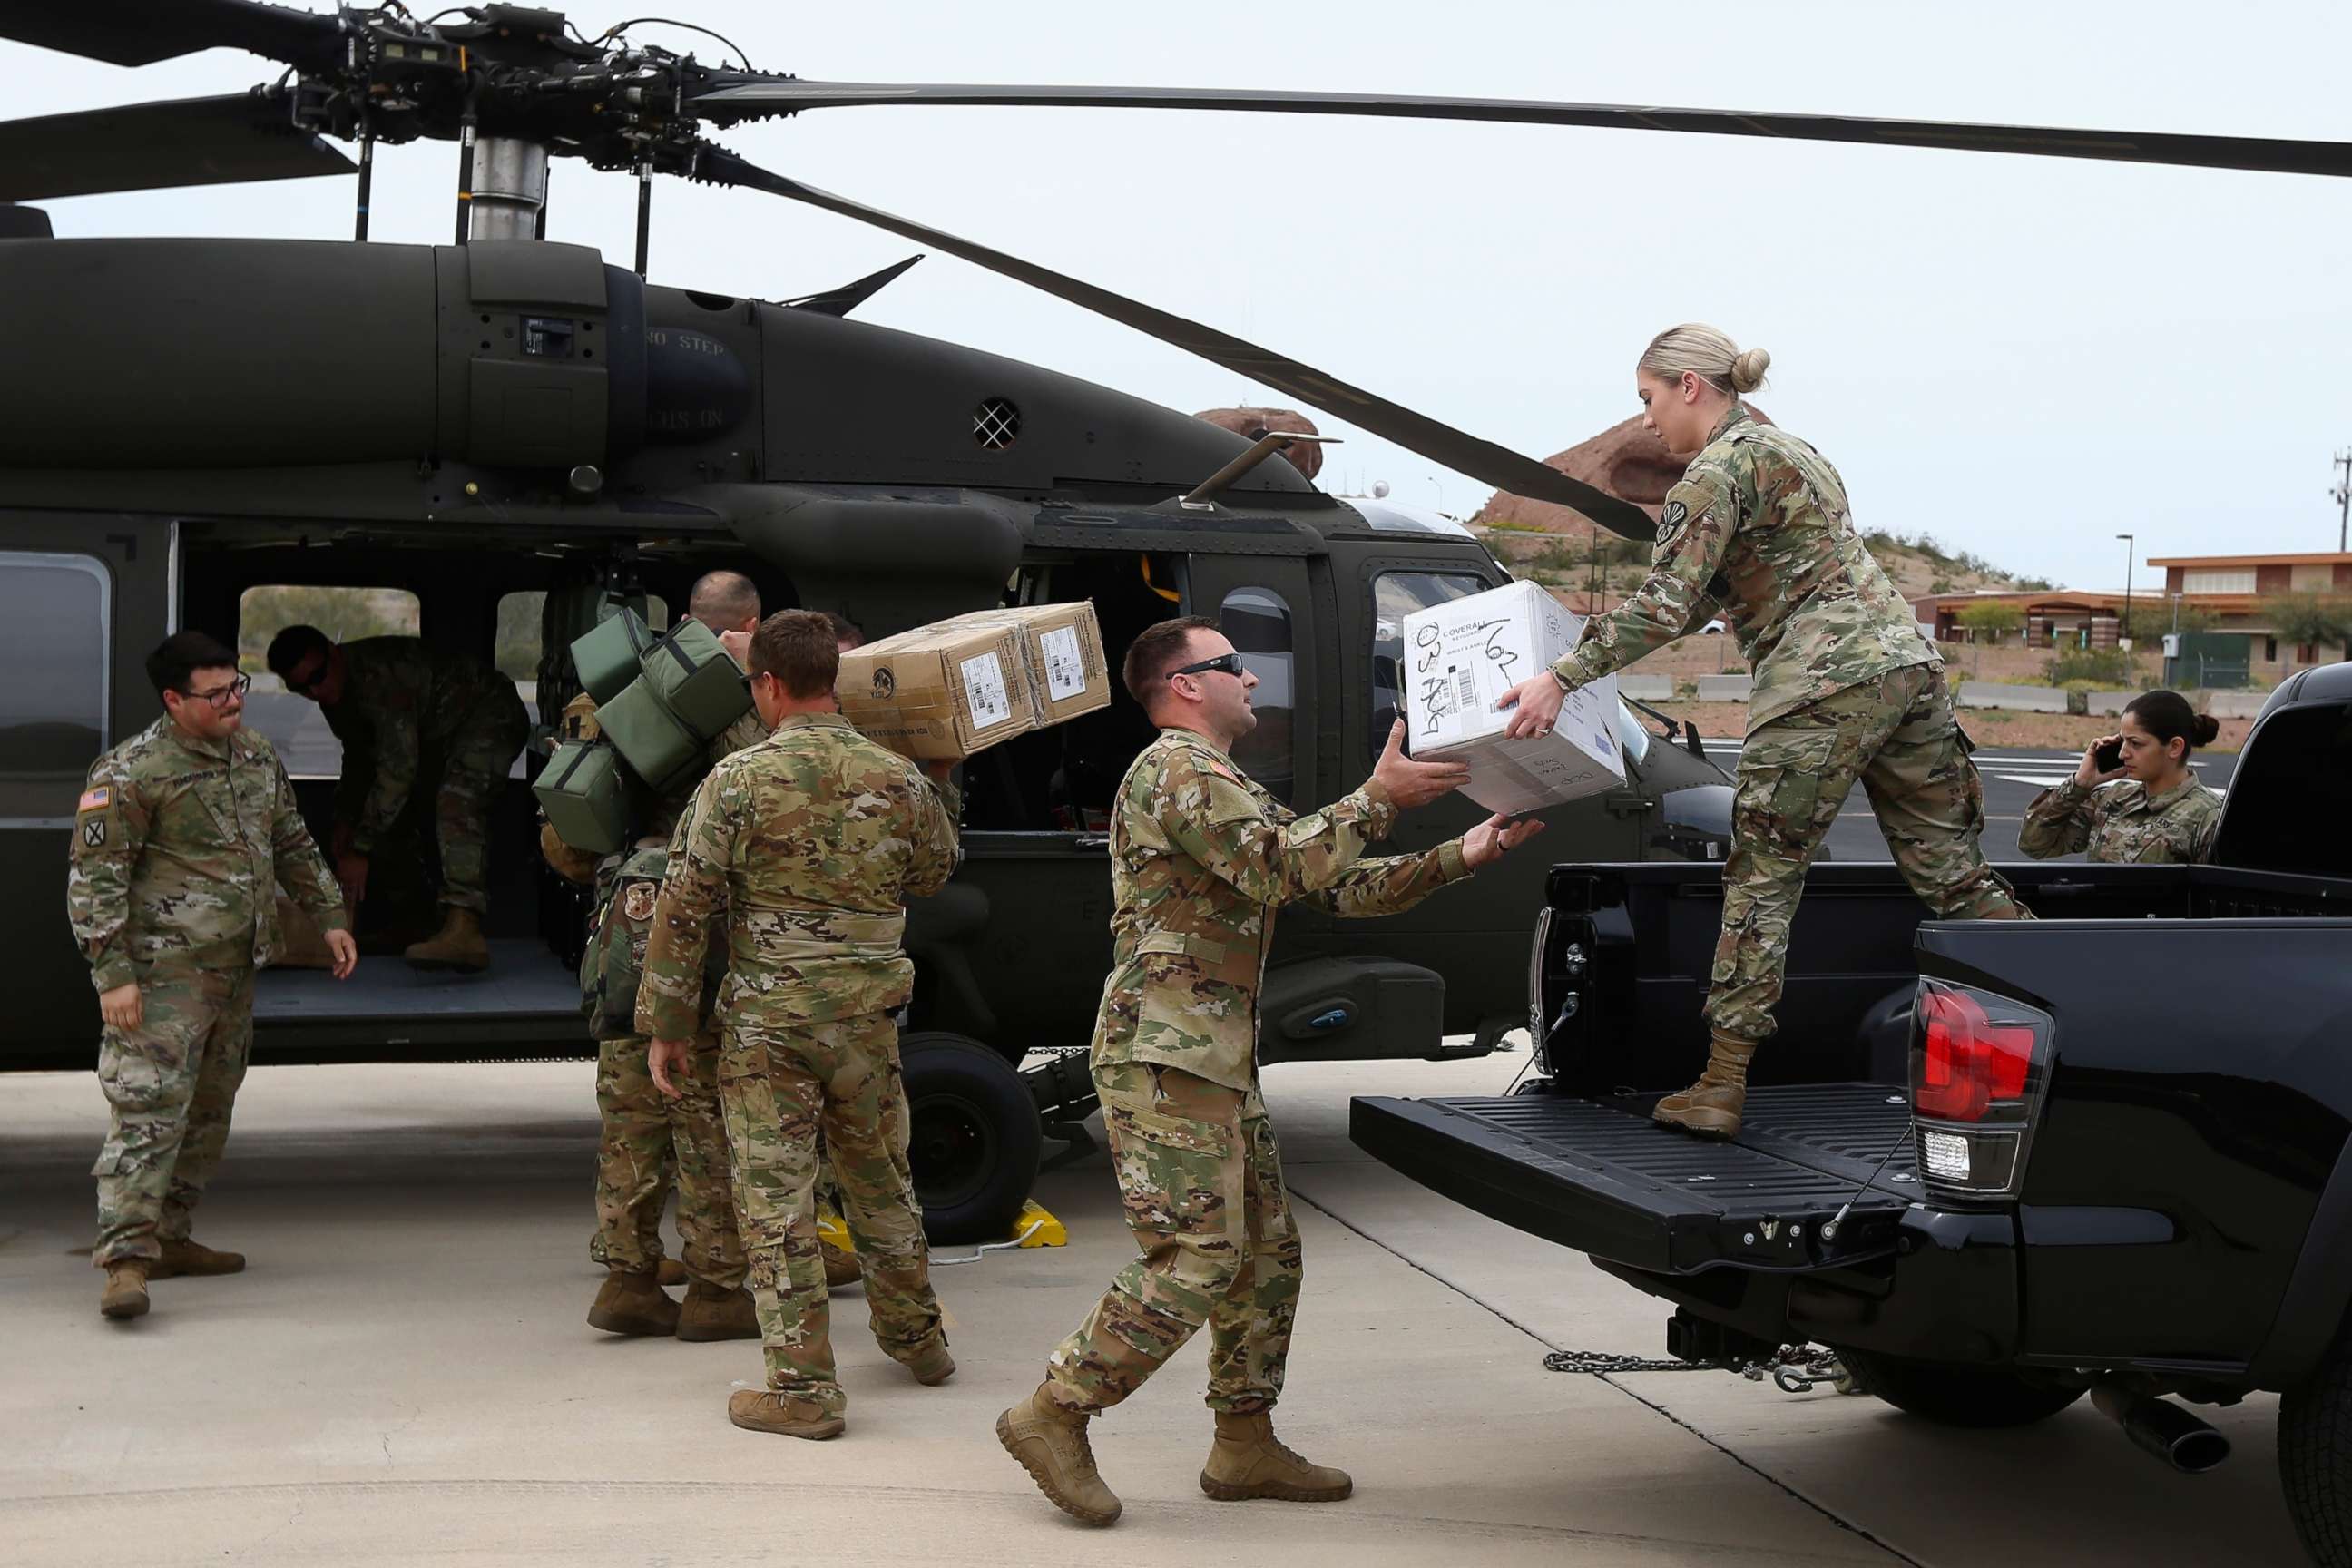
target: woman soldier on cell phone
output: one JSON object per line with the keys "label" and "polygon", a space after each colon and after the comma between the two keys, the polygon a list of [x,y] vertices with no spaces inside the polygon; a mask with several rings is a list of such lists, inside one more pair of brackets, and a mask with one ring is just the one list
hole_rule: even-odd
{"label": "woman soldier on cell phone", "polygon": [[2194,746],[2210,743],[2218,734],[2217,720],[2195,713],[2185,698],[2167,689],[2142,694],[2125,708],[2118,733],[2092,742],[2072,779],[2042,793],[2028,808],[2019,835],[2021,851],[2039,859],[2084,851],[2089,861],[2117,863],[2201,863],[2210,858],[2221,814],[2221,802],[2195,778],[2187,760]]}
{"label": "woman soldier on cell phone", "polygon": [[1749,1059],[1774,1028],[1790,926],[1808,866],[1857,778],[1908,884],[1939,918],[2031,918],[1980,854],[1981,792],[1937,652],[1853,528],[1842,479],[1811,446],[1750,416],[1740,396],[1761,384],[1769,353],[1739,349],[1717,328],[1687,323],[1659,334],[1637,363],[1636,387],[1648,427],[1674,451],[1698,451],[1664,505],[1649,580],[1617,609],[1592,620],[1572,653],[1503,697],[1512,736],[1548,731],[1569,693],[1723,615],[1750,661],[1754,682],[1734,805],[1734,842],[1725,868],[1723,921],[1704,1012],[1712,1037],[1706,1072],[1696,1084],[1658,1102],[1655,1119],[1706,1136],[1735,1137],[1740,1126]]}

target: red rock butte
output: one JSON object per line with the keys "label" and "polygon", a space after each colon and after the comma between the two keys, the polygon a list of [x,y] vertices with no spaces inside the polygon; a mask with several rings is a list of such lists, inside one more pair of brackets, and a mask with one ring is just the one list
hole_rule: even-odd
{"label": "red rock butte", "polygon": [[[1312,436],[1319,433],[1313,422],[1297,411],[1265,407],[1233,407],[1202,411],[1197,417],[1253,440],[1263,433],[1283,433]],[[1307,480],[1313,481],[1322,467],[1322,446],[1300,443],[1281,453]]]}

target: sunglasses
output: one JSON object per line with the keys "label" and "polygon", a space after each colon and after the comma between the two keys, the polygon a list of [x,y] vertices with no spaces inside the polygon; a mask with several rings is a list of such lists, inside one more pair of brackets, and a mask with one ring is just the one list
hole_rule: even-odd
{"label": "sunglasses", "polygon": [[181,695],[192,700],[205,700],[216,710],[223,708],[231,699],[244,696],[251,688],[252,677],[239,674],[231,683],[214,689],[204,691],[184,689]]}
{"label": "sunglasses", "polygon": [[299,695],[309,696],[318,689],[327,678],[331,662],[323,659],[315,672],[307,677],[298,677],[289,673],[280,678],[288,690]]}
{"label": "sunglasses", "polygon": [[1237,650],[1217,657],[1194,662],[1166,672],[1171,679],[1177,676],[1218,671],[1237,677],[1244,673],[1243,658]]}

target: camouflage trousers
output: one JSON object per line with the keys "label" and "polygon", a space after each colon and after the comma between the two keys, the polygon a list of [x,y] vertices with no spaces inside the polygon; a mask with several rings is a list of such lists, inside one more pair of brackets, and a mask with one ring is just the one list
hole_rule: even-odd
{"label": "camouflage trousers", "polygon": [[884,1352],[903,1363],[913,1361],[943,1337],[940,1310],[929,1281],[928,1249],[904,1144],[903,1088],[891,1016],[878,1013],[791,1027],[730,1019],[726,1027],[719,1064],[719,1087],[733,1166],[737,1208],[748,1255],[748,1283],[756,1301],[769,1387],[837,1413],[845,1407],[830,1341],[829,1305],[815,1214],[820,1131],[838,1184],[844,1216],[862,1267],[872,1330]]}
{"label": "camouflage trousers", "polygon": [[600,1042],[596,1087],[601,1125],[596,1195],[601,1260],[628,1272],[651,1272],[663,1258],[658,1224],[674,1174],[678,1194],[677,1218],[685,1267],[693,1278],[730,1290],[744,1282],[746,1265],[730,1189],[730,1160],[718,1095],[716,1041],[698,1036],[676,1080],[684,1096],[676,1101],[659,1093],[648,1071],[648,1041],[641,1037]]}
{"label": "camouflage trousers", "polygon": [[2009,885],[1983,858],[1979,843],[1984,821],[1980,782],[1940,667],[1920,664],[1865,680],[1769,721],[1748,735],[1738,763],[1733,813],[1734,845],[1725,865],[1723,920],[1704,1012],[1713,1032],[1730,1038],[1758,1042],[1774,1032],[1773,1009],[1781,994],[1791,922],[1802,893],[1805,872],[1858,778],[1903,877],[1937,918],[2032,919]]}
{"label": "camouflage trousers", "polygon": [[517,699],[509,711],[499,711],[489,724],[455,736],[445,757],[435,794],[435,816],[442,879],[440,903],[479,911],[486,910],[488,844],[491,809],[529,733],[528,716]]}
{"label": "camouflage trousers", "polygon": [[242,942],[205,963],[201,953],[150,966],[139,980],[143,1016],[136,1029],[103,1028],[97,1072],[110,1111],[110,1130],[92,1171],[97,1181],[98,1236],[92,1259],[100,1267],[125,1259],[157,1259],[163,1241],[187,1238],[193,1214],[226,1146],[235,1098],[246,1072],[252,1039],[253,970]]}
{"label": "camouflage trousers", "polygon": [[1210,1331],[1208,1406],[1222,1413],[1252,1414],[1272,1407],[1281,1392],[1303,1269],[1302,1244],[1288,1206],[1275,1134],[1257,1089],[1234,1090],[1175,1068],[1129,1062],[1097,1065],[1095,1073],[1108,1144],[1127,1217],[1142,1254],[1122,1269],[1081,1326],[1052,1352],[1045,1378],[1050,1396],[1062,1407],[1092,1413],[1126,1399],[1205,1323]]}

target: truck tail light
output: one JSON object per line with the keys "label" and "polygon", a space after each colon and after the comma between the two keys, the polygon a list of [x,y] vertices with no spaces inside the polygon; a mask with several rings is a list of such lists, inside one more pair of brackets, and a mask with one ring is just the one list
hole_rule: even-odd
{"label": "truck tail light", "polygon": [[2049,1066],[2053,1021],[2038,1008],[1977,988],[1922,978],[1916,994],[1911,1075],[1918,1163],[1926,1186],[1955,1195],[2005,1196],[2015,1194]]}

